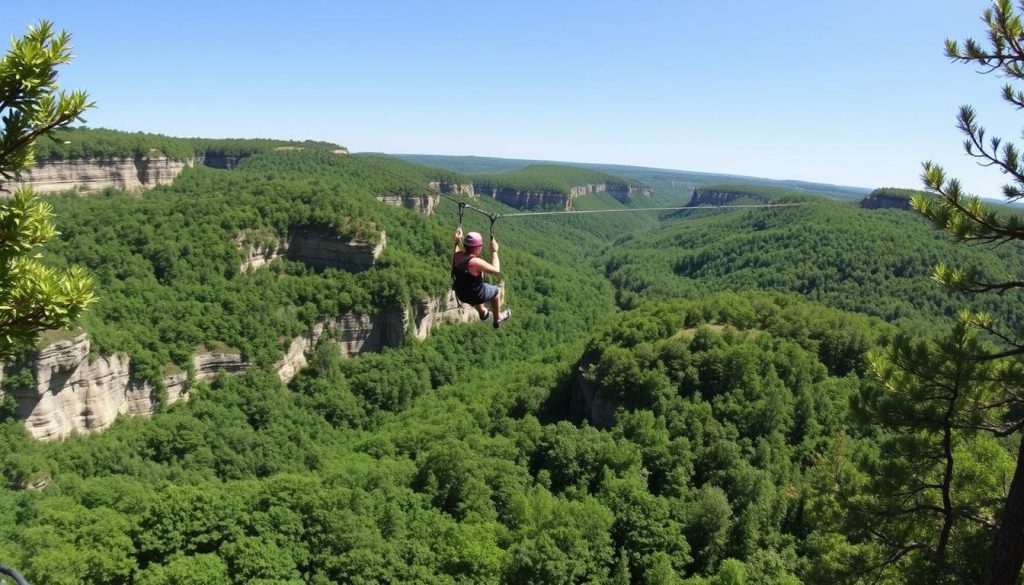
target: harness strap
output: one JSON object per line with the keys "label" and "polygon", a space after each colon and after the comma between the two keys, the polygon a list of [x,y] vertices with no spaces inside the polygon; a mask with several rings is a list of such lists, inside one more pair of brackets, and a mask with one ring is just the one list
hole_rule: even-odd
{"label": "harness strap", "polygon": [[472,260],[473,256],[469,256],[463,261],[458,264],[453,266],[453,270],[461,270],[466,267],[468,272],[468,263]]}

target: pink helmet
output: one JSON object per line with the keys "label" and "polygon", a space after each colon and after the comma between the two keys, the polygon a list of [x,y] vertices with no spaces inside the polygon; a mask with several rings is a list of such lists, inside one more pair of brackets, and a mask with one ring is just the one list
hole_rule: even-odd
{"label": "pink helmet", "polygon": [[464,237],[464,244],[467,248],[472,247],[477,247],[483,245],[483,239],[481,234],[477,232],[468,232]]}

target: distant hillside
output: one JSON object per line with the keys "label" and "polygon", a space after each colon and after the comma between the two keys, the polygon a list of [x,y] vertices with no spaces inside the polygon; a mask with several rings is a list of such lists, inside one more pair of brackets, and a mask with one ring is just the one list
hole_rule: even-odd
{"label": "distant hillside", "polygon": [[1024,322],[1019,295],[971,298],[949,294],[931,280],[935,264],[942,258],[956,266],[975,266],[984,276],[998,279],[1024,271],[1020,246],[1009,246],[993,250],[956,244],[915,214],[884,210],[865,210],[851,204],[822,200],[799,207],[726,212],[687,212],[686,217],[646,233],[620,239],[606,260],[606,272],[618,290],[620,304],[631,307],[650,299],[694,298],[718,291],[771,290],[794,293],[830,306],[874,316],[890,321],[930,319],[940,315],[951,316],[969,304],[1014,325]]}
{"label": "distant hillside", "polygon": [[129,132],[97,128],[78,127],[60,131],[51,139],[40,140],[36,147],[36,157],[39,161],[108,157],[162,156],[177,160],[183,160],[198,156],[211,155],[242,157],[259,152],[276,149],[298,149],[321,150],[347,153],[347,149],[337,144],[315,141],[293,141],[266,139],[232,139],[182,138],[142,132]]}
{"label": "distant hillside", "polygon": [[724,205],[742,203],[767,203],[771,201],[786,198],[807,199],[810,194],[805,191],[782,187],[736,184],[714,184],[695,189],[689,205],[693,206],[712,205]]}
{"label": "distant hillside", "polygon": [[597,170],[642,183],[652,188],[655,199],[667,203],[686,204],[694,188],[723,182],[739,184],[774,186],[815,193],[830,198],[843,201],[861,201],[871,190],[866,188],[817,183],[795,180],[777,180],[736,175],[708,173],[626,165],[495,158],[491,157],[397,154],[393,156],[421,164],[449,169],[465,173],[490,173],[508,171],[536,164],[557,164]]}

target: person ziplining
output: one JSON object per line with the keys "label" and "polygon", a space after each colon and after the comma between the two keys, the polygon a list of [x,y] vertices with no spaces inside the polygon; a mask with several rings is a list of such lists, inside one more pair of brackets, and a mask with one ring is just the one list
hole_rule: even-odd
{"label": "person ziplining", "polygon": [[503,296],[501,287],[484,281],[484,274],[500,276],[501,272],[498,243],[492,234],[490,242],[491,253],[489,262],[480,257],[483,245],[482,235],[477,232],[470,232],[463,236],[461,224],[455,233],[455,244],[452,259],[453,290],[460,301],[473,306],[482,321],[492,316],[493,327],[498,328],[511,317],[510,308],[502,310]]}
{"label": "person ziplining", "polygon": [[[458,300],[462,303],[470,304],[477,312],[481,321],[492,318],[493,327],[498,328],[511,317],[511,309],[503,308],[505,287],[503,281],[500,286],[485,282],[484,273],[501,277],[501,269],[498,254],[499,247],[494,234],[495,223],[500,218],[524,218],[538,216],[560,216],[602,213],[637,213],[671,211],[698,211],[749,208],[762,208],[791,207],[809,205],[808,201],[759,204],[736,204],[732,205],[664,207],[643,207],[620,209],[537,211],[500,214],[483,210],[443,192],[438,188],[431,185],[426,187],[430,196],[444,197],[458,205],[458,227],[455,233],[455,244],[451,261],[452,288]],[[483,237],[477,232],[463,233],[463,221],[466,208],[489,217],[491,224],[491,262],[484,260],[481,256]],[[384,167],[377,167],[383,172],[401,180],[416,182],[415,178],[400,175]]]}
{"label": "person ziplining", "polygon": [[[617,209],[574,211],[535,212],[503,214],[489,213],[437,191],[437,194],[453,200],[458,205],[459,225],[455,233],[455,244],[451,262],[452,288],[460,302],[472,305],[482,321],[491,316],[494,328],[498,328],[511,317],[510,309],[501,310],[504,302],[504,287],[485,282],[484,273],[501,277],[500,260],[498,254],[499,246],[494,236],[494,224],[501,217],[524,217],[548,215],[565,215],[589,213],[698,210],[705,209],[787,207],[807,205],[807,202],[725,206]],[[491,221],[491,262],[482,259],[483,236],[477,232],[470,232],[464,235],[462,226],[465,212],[467,208],[488,216]]]}

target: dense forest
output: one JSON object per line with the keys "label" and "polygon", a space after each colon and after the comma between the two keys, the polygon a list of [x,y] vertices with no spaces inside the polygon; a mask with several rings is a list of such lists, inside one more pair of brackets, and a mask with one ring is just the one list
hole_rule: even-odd
{"label": "dense forest", "polygon": [[329,151],[344,150],[340,145],[318,141],[291,141],[264,139],[234,139],[180,138],[141,132],[128,132],[98,128],[77,127],[60,130],[51,137],[43,138],[35,146],[37,160],[57,160],[79,158],[134,157],[162,156],[178,160],[185,160],[197,156],[217,155],[221,156],[242,157],[261,152],[277,149],[304,149]]}
{"label": "dense forest", "polygon": [[[864,209],[803,190],[748,189],[750,197],[804,205],[774,209],[646,211],[651,202],[686,204],[693,185],[655,184],[652,199],[625,204],[604,193],[577,198],[578,209],[636,212],[508,217],[495,223],[512,320],[498,330],[478,324],[443,326],[426,339],[349,360],[325,342],[287,387],[268,369],[292,337],[319,321],[350,309],[372,313],[446,291],[457,205],[445,197],[431,216],[383,204],[378,194],[430,195],[430,181],[478,181],[477,176],[376,155],[337,156],[327,149],[269,150],[252,151],[234,170],[188,168],[170,185],[145,192],[51,197],[62,236],[44,251],[49,264],[81,264],[96,276],[98,301],[81,323],[99,353],[130,353],[140,376],[155,380],[169,364],[185,367],[195,346],[221,343],[240,349],[259,367],[198,385],[189,401],[170,405],[149,419],[124,417],[106,432],[49,443],[31,441],[6,398],[0,411],[0,560],[19,568],[34,584],[589,583],[712,585],[827,583],[944,583],[923,555],[892,557],[891,543],[932,537],[928,518],[899,523],[886,516],[889,495],[933,471],[906,457],[907,438],[883,418],[885,356],[904,344],[925,349],[957,332],[950,317],[970,306],[1016,328],[1024,321],[1018,296],[951,296],[930,280],[939,260],[974,265],[995,278],[1021,269],[1019,249],[957,246],[911,212]],[[372,241],[385,231],[388,245],[372,269],[359,272],[313,268],[285,257],[246,272],[236,240],[241,232],[272,239],[311,228],[351,241]],[[963,462],[957,500],[983,516],[1013,469],[1012,441],[964,433],[954,445]],[[986,529],[957,525],[949,557],[964,573],[976,573]],[[469,212],[465,228],[487,231],[488,217]],[[472,204],[498,214],[515,211],[483,197]]]}

